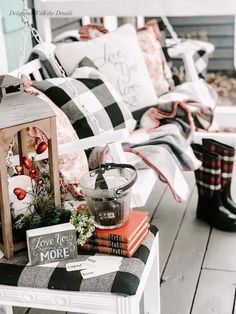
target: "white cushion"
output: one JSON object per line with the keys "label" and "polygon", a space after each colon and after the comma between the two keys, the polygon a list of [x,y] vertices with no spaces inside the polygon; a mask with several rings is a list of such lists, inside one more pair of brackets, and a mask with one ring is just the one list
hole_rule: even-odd
{"label": "white cushion", "polygon": [[116,89],[121,96],[123,100],[128,106],[131,111],[133,111],[147,106],[154,105],[157,101],[157,97],[143,57],[142,52],[137,39],[136,31],[133,26],[127,24],[110,33],[104,35],[95,39],[85,42],[75,42],[62,44],[57,47],[55,52],[58,59],[69,77],[77,67],[80,61],[85,57],[90,58]]}

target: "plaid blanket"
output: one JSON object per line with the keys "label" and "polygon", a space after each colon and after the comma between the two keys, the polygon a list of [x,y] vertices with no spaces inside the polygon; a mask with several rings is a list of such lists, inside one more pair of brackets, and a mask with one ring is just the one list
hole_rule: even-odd
{"label": "plaid blanket", "polygon": [[[194,130],[194,125],[191,111],[185,102],[168,102],[170,103],[160,104],[145,111],[140,120],[140,128],[132,132],[127,143],[124,144],[124,151],[128,153],[126,158],[138,169],[150,168],[154,169],[161,179],[169,185],[175,199],[180,202],[186,200],[189,195],[189,189],[183,175],[182,171],[193,171],[200,167],[201,163],[195,156],[189,144]],[[90,166],[93,167],[97,166],[99,162],[109,162],[109,158],[108,149],[103,150],[97,147],[90,155]]]}
{"label": "plaid blanket", "polygon": [[144,270],[153,242],[158,230],[154,225],[150,225],[150,231],[147,237],[131,258],[123,257],[119,271],[88,279],[83,279],[79,271],[66,272],[66,264],[69,262],[73,262],[86,260],[88,256],[80,252],[76,259],[64,261],[56,263],[48,264],[41,266],[28,266],[28,259],[26,251],[18,252],[13,259],[9,260],[5,258],[0,259],[0,285],[40,288],[75,291],[104,292],[110,292],[125,295],[131,295],[135,294],[139,285],[140,279]]}
{"label": "plaid blanket", "polygon": [[[163,96],[159,104],[158,105],[145,110],[142,116],[140,125],[145,128],[150,128],[157,127],[161,124],[161,120],[165,119],[165,123],[171,123],[174,121],[171,119],[178,119],[178,124],[181,126],[182,132],[181,132],[184,137],[191,137],[192,133],[195,129],[199,129],[208,130],[212,124],[213,118],[213,110],[210,106],[206,106],[199,102],[188,98],[186,94],[182,93],[175,92],[171,92]],[[188,84],[188,83],[182,87],[184,92],[186,88],[189,90],[192,83]],[[167,103],[173,100],[173,106]]]}
{"label": "plaid blanket", "polygon": [[[161,179],[169,185],[175,199],[180,202],[186,200],[189,195],[189,189],[183,175],[182,171],[189,171],[196,170],[201,164],[194,154],[190,146],[189,146],[194,126],[190,110],[186,106],[184,103],[172,103],[157,106],[146,111],[142,117],[139,130],[133,132],[131,138],[124,148],[125,151],[134,153],[138,158],[135,163],[135,166],[140,169],[141,168],[149,167],[155,170]],[[153,124],[153,128],[142,128],[144,120],[147,120],[148,118],[152,120]],[[143,139],[139,142],[137,142],[136,138]],[[146,123],[150,125],[149,121],[145,121]]]}

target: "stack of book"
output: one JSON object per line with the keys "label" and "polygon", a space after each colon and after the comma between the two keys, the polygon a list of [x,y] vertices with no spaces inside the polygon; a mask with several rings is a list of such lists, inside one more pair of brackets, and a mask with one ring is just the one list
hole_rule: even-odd
{"label": "stack of book", "polygon": [[139,247],[147,235],[149,230],[148,216],[147,212],[138,211],[132,210],[129,214],[129,218],[128,222],[124,225],[118,228],[109,230],[100,229],[96,228],[93,236],[80,248],[86,251],[103,253],[131,257]]}

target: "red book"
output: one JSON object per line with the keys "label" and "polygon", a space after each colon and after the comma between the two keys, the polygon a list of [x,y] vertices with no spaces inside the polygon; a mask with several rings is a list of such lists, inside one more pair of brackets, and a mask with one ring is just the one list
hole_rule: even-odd
{"label": "red book", "polygon": [[144,231],[141,235],[129,250],[125,250],[120,248],[115,248],[93,244],[86,243],[81,247],[79,248],[85,251],[89,251],[95,253],[101,253],[110,254],[128,257],[132,257],[133,253],[134,254],[141,244],[146,237],[149,231],[149,224],[147,223]]}
{"label": "red book", "polygon": [[103,239],[115,242],[119,241],[120,242],[132,242],[132,241],[136,234],[143,226],[147,222],[148,218],[148,213],[143,211],[138,211],[132,210],[131,212],[130,210],[128,222],[124,225],[118,228],[112,229],[102,229],[96,228],[95,230],[95,234],[90,238],[93,239]]}
{"label": "red book", "polygon": [[138,230],[134,237],[133,236],[132,241],[126,242],[114,241],[103,239],[95,238],[97,239],[88,239],[86,243],[95,246],[101,246],[113,248],[127,250],[128,252],[139,239],[147,229],[148,227],[149,229],[149,225],[146,221]]}

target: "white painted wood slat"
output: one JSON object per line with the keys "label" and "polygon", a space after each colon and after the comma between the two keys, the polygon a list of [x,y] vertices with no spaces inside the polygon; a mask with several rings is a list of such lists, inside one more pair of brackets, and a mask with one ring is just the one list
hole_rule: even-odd
{"label": "white painted wood slat", "polygon": [[85,25],[90,24],[91,21],[89,16],[83,16],[82,19],[82,24]]}
{"label": "white painted wood slat", "polygon": [[211,270],[203,270],[201,276],[195,300],[191,314],[231,314],[233,310],[234,303],[235,287],[236,277],[236,273],[223,271]]}
{"label": "white painted wood slat", "polygon": [[161,289],[161,306],[163,313],[169,313],[182,314],[191,312],[192,301],[194,295],[201,269],[202,260],[205,252],[209,236],[210,228],[208,225],[196,219],[197,192],[195,188],[188,205],[187,210],[182,223],[167,265],[167,266],[163,275],[163,281]]}
{"label": "white painted wood slat", "polygon": [[213,228],[206,256],[204,261],[203,268],[212,269],[234,271],[236,272],[236,238],[235,233],[228,233],[214,229]]}
{"label": "white painted wood slat", "polygon": [[105,16],[103,22],[104,20],[104,26],[110,31],[111,31],[115,30],[118,26],[118,20],[116,16]]}
{"label": "white painted wood slat", "polygon": [[[168,260],[169,255],[172,249],[172,247],[179,229],[179,225],[180,225],[188,202],[179,203],[175,201],[171,192],[168,187],[165,193],[159,204],[156,212],[152,221],[152,223],[156,225],[159,229],[160,235],[160,252],[161,250],[160,259],[160,272],[162,273]],[[194,178],[194,174],[189,172],[184,175],[189,185],[191,191],[195,183]]]}
{"label": "white painted wood slat", "polygon": [[145,20],[144,16],[139,15],[138,17],[137,15],[137,28],[141,28],[142,27],[145,25]]}
{"label": "white painted wood slat", "polygon": [[13,314],[13,311],[11,306],[5,305],[7,306],[1,305],[0,306],[0,314]]}
{"label": "white painted wood slat", "polygon": [[[40,61],[39,59],[35,59],[35,60],[29,62],[24,65],[23,72],[26,75],[28,75],[35,71],[39,70],[41,67]],[[18,69],[15,70],[10,72],[9,74],[16,77],[18,76]]]}
{"label": "white painted wood slat", "polygon": [[34,71],[33,74],[34,79],[38,81],[41,81],[42,79],[42,77],[39,71]]}
{"label": "white painted wood slat", "polygon": [[[60,156],[67,154],[72,153],[76,151],[84,150],[89,148],[94,147],[97,145],[105,145],[110,142],[126,138],[127,130],[115,130],[114,133],[106,133],[77,140],[67,143],[59,145],[58,150],[59,157]],[[35,157],[36,160],[42,160],[48,158],[48,154],[46,150],[45,152]],[[12,160],[13,164],[15,165],[18,163],[19,157],[18,155],[13,155]],[[35,153],[31,153],[28,155],[33,156],[34,154]]]}
{"label": "white painted wood slat", "polygon": [[151,193],[152,189],[155,184],[157,180],[157,174],[151,169],[142,169],[138,171],[138,176],[137,180],[132,189],[132,196],[131,205],[133,208],[140,207],[146,204],[147,200]]}
{"label": "white painted wood slat", "polygon": [[149,197],[144,206],[143,206],[137,209],[142,210],[144,210],[148,212],[149,214],[150,220],[154,218],[155,216],[155,214],[159,207],[160,202],[161,202],[163,197],[165,193],[168,188],[167,184],[163,182],[158,178],[149,196]]}

